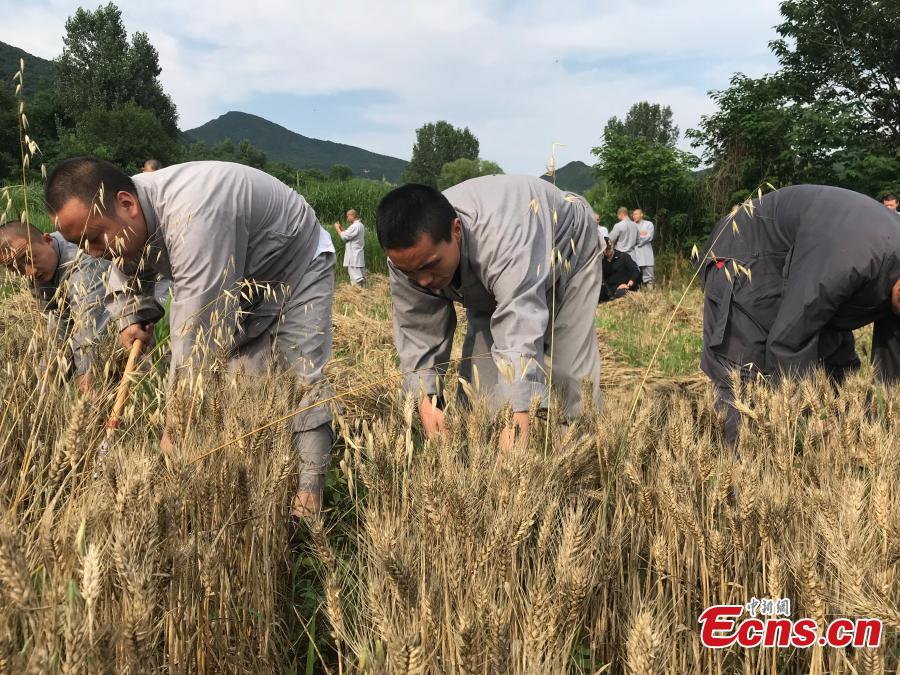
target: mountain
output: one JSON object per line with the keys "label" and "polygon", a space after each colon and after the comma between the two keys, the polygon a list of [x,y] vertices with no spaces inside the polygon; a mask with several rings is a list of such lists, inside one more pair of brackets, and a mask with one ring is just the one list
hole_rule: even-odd
{"label": "mountain", "polygon": [[19,48],[0,41],[0,79],[9,83],[13,86],[13,77],[19,69],[20,59],[25,60],[24,89],[27,98],[39,91],[45,90],[51,87],[56,77],[55,67],[53,62],[30,54]]}
{"label": "mountain", "polygon": [[[577,193],[582,194],[592,187],[597,183],[597,178],[594,176],[592,168],[580,161],[572,161],[556,171],[555,182],[558,187],[564,190]],[[542,175],[543,179],[553,182],[553,178],[547,175]]]}
{"label": "mountain", "polygon": [[398,182],[407,161],[375,153],[353,146],[306,137],[256,115],[235,111],[231,111],[194,129],[184,132],[188,137],[212,145],[229,138],[237,145],[242,139],[249,139],[253,146],[265,152],[269,160],[285,162],[299,169],[314,168],[327,172],[333,165],[342,164],[351,166],[355,176],[379,179],[383,177],[392,182]]}

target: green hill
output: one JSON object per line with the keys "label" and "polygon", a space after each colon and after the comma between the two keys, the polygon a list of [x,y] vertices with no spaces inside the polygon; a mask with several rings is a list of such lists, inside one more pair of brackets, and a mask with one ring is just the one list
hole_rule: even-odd
{"label": "green hill", "polygon": [[24,59],[25,63],[24,92],[27,98],[38,92],[50,88],[56,76],[55,66],[53,62],[30,54],[19,48],[0,41],[0,79],[12,84],[12,78],[19,69],[20,59]]}
{"label": "green hill", "polygon": [[[563,190],[582,194],[595,185],[598,179],[594,176],[592,168],[580,161],[572,161],[556,171],[555,184]],[[552,182],[553,180],[550,176],[544,175],[541,177]]]}
{"label": "green hill", "polygon": [[299,169],[315,168],[327,172],[333,165],[342,164],[350,166],[356,176],[377,179],[385,178],[392,182],[397,182],[407,162],[400,159],[371,152],[353,146],[306,137],[256,115],[235,111],[231,111],[199,127],[184,132],[191,139],[205,141],[209,146],[229,138],[236,144],[246,138],[257,148],[265,152],[270,161],[283,161]]}

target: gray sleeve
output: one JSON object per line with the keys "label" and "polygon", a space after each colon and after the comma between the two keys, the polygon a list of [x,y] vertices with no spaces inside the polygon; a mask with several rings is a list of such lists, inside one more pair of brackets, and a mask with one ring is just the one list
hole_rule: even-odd
{"label": "gray sleeve", "polygon": [[68,278],[66,292],[69,305],[69,315],[72,327],[70,340],[76,375],[82,375],[89,370],[95,359],[94,351],[99,337],[103,334],[109,321],[109,315],[104,304],[105,289],[104,284],[104,272],[108,267],[107,262],[86,256],[82,256],[75,261],[76,268]]}
{"label": "gray sleeve", "polygon": [[401,370],[404,374],[403,391],[417,395],[421,393],[430,396],[438,393],[437,376],[445,374],[450,357],[456,324],[456,314],[451,300],[430,294],[423,289],[419,289],[389,263],[391,292],[393,307],[393,329]]}
{"label": "gray sleeve", "polygon": [[612,230],[608,235],[610,240],[614,247],[617,243],[622,233],[621,220],[620,223],[615,224]]}
{"label": "gray sleeve", "polygon": [[643,245],[651,243],[654,237],[654,227],[653,223],[649,221],[645,221],[647,235],[642,237],[639,233],[638,245]]}
{"label": "gray sleeve", "polygon": [[511,403],[514,412],[528,411],[533,396],[546,401],[546,380],[544,370],[544,341],[549,323],[546,290],[551,269],[550,261],[544,259],[546,248],[544,229],[540,227],[536,216],[529,214],[517,229],[521,239],[530,243],[526,247],[497,245],[490,247],[493,253],[483,266],[486,285],[495,298],[497,305],[491,319],[491,333],[494,341],[492,355],[500,374],[496,387],[499,400]]}
{"label": "gray sleeve", "polygon": [[348,242],[354,241],[358,239],[361,232],[361,228],[358,222],[354,222],[350,227],[343,230],[340,236],[343,241]]}

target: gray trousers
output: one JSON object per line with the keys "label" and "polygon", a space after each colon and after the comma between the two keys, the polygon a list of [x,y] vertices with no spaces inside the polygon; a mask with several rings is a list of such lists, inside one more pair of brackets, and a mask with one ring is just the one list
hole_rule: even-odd
{"label": "gray trousers", "polygon": [[348,274],[352,285],[357,286],[365,286],[365,267],[347,266]]}
{"label": "gray trousers", "polygon": [[654,265],[648,265],[644,266],[639,266],[642,273],[642,284],[646,286],[647,285],[652,285],[655,279],[654,272]]}
{"label": "gray trousers", "polygon": [[[545,365],[553,391],[561,398],[564,418],[571,420],[578,416],[582,410],[581,385],[585,377],[591,381],[594,402],[598,407],[601,403],[600,380],[601,363],[595,323],[595,312],[602,279],[602,257],[599,251],[569,280],[565,297],[556,312],[551,361],[551,329],[549,325],[545,337]],[[463,360],[460,366],[460,376],[474,386],[473,368],[477,368],[479,386],[495,411],[507,402],[498,399],[494,391],[499,375],[494,359],[489,356],[472,359],[466,357],[491,353],[494,343],[490,328],[491,314],[467,311],[468,326],[462,349]],[[458,391],[463,403],[468,404],[461,386]]]}
{"label": "gray trousers", "polygon": [[293,442],[299,454],[299,490],[319,492],[324,488],[325,474],[329,466],[333,441],[331,403],[316,404],[331,398],[336,394],[323,372],[332,352],[332,317],[335,253],[325,252],[314,259],[296,287],[291,292],[279,321],[275,321],[268,331],[240,347],[229,363],[229,370],[262,375],[271,366],[292,370],[307,388],[298,405],[301,409],[314,406],[292,418]]}

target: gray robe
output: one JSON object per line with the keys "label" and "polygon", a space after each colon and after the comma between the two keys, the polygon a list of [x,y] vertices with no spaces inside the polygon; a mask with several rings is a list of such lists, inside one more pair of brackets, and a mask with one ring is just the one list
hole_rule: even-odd
{"label": "gray robe", "polygon": [[638,227],[629,217],[618,222],[610,233],[609,237],[616,250],[628,253],[634,260],[635,256],[635,249],[640,238]]}
{"label": "gray robe", "polygon": [[[900,378],[900,318],[892,313],[890,298],[892,286],[900,277],[900,231],[895,218],[879,203],[863,195],[836,187],[802,185],[787,187],[752,201],[752,214],[743,208],[719,221],[703,251],[701,279],[705,294],[704,317],[704,352],[700,367],[714,379],[722,379],[721,364],[752,365],[761,372],[778,376],[803,374],[818,363],[838,372],[858,365],[851,331],[874,322],[873,359],[878,375],[887,381]],[[750,269],[751,276],[735,271],[735,264]]]}
{"label": "gray robe", "polygon": [[[139,270],[126,272],[114,266],[107,303],[120,328],[159,319],[163,311],[154,298],[154,282],[157,274],[173,280],[173,296],[169,310],[172,356],[170,376],[192,372],[211,351],[224,350],[233,366],[241,363],[258,373],[277,346],[278,355],[308,383],[322,384],[311,397],[321,399],[331,391],[321,372],[331,353],[331,312],[334,250],[312,209],[302,196],[267,173],[239,164],[224,162],[192,162],[133,176],[149,236]],[[306,431],[331,421],[330,409],[323,405],[293,418],[294,431]],[[318,265],[318,253],[328,258]]]}
{"label": "gray robe", "polygon": [[[652,242],[654,237],[654,225],[651,221],[644,220],[635,224],[639,234],[637,242],[634,251],[633,260],[641,268],[654,265],[654,254],[652,246]],[[647,232],[646,236],[639,235],[641,231]]]}
{"label": "gray robe", "polygon": [[593,321],[601,277],[596,225],[592,211],[581,196],[564,192],[540,178],[501,175],[468,180],[443,192],[462,221],[461,257],[455,284],[438,292],[419,287],[390,265],[394,335],[407,392],[437,394],[436,375],[445,373],[457,321],[452,302],[461,302],[470,317],[467,345],[484,344],[490,351],[492,364],[511,377],[500,377],[494,386],[493,401],[498,405],[509,402],[517,412],[527,410],[534,395],[546,400],[545,355],[549,331],[551,306],[558,316],[567,302],[570,285],[579,289],[579,298],[584,297],[586,307],[569,307],[579,318],[567,317],[563,321],[584,323],[571,331],[580,335],[560,337],[561,353],[554,354],[554,364],[580,360],[574,376],[599,377],[599,355]]}
{"label": "gray robe", "polygon": [[72,353],[74,373],[77,377],[87,372],[94,363],[93,349],[98,338],[105,330],[110,318],[104,304],[105,288],[105,277],[111,268],[107,261],[90,257],[77,246],[65,240],[59,232],[53,232],[51,244],[58,255],[57,271],[49,282],[32,286],[32,292],[41,310],[48,316],[51,333],[60,344],[68,343]]}
{"label": "gray robe", "polygon": [[342,231],[341,238],[346,243],[343,264],[346,267],[365,267],[364,259],[365,229],[364,224],[358,219],[347,228]]}

